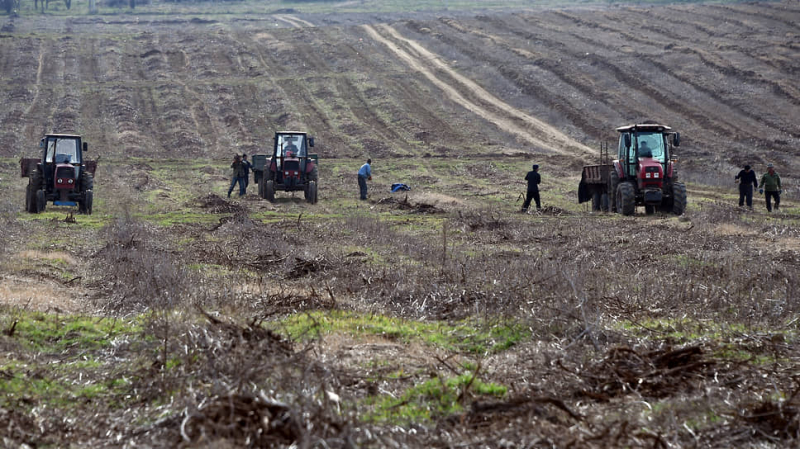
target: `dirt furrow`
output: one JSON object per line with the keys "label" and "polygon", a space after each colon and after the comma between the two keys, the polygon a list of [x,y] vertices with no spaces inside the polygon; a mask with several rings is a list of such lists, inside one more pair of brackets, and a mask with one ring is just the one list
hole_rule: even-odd
{"label": "dirt furrow", "polygon": [[290,25],[295,28],[314,27],[314,24],[305,20],[299,18],[293,15],[285,14],[274,14],[273,17]]}
{"label": "dirt furrow", "polygon": [[[631,58],[625,56],[613,57],[601,57],[596,55],[597,49],[601,48],[612,55],[617,51],[614,45],[596,37],[564,31],[552,24],[541,25],[549,29],[551,33],[564,32],[580,41],[591,49],[590,54],[596,66],[605,68],[613,73],[615,78],[657,100],[658,103],[675,111],[675,115],[691,116],[693,122],[701,124],[706,129],[714,129],[723,134],[742,135],[742,124],[750,122],[753,126],[757,123],[774,129],[774,125],[761,115],[751,111],[741,102],[732,102],[719,94],[719,90],[710,85],[701,84],[702,78],[678,71],[675,67],[661,62],[665,59],[664,50],[659,50],[652,54],[640,50],[636,51],[637,61],[645,60],[656,68],[643,69],[640,64],[636,69],[619,66],[610,61],[617,59],[623,62]],[[723,108],[730,114],[738,114],[748,118],[736,121],[737,127],[709,120],[713,113]],[[641,73],[666,73],[675,80],[671,82],[661,81],[649,84],[642,79]],[[666,55],[676,51],[697,56],[705,65],[711,62],[702,58],[706,53],[696,48],[678,47],[666,50]],[[757,140],[764,137],[764,127],[752,126],[745,133]],[[686,102],[681,100],[689,92],[697,92],[708,96],[709,101],[700,101],[695,97],[688,97]],[[650,38],[644,41],[653,49],[663,48],[663,42]],[[669,86],[676,96],[667,96],[660,86]],[[581,58],[584,50],[572,52],[572,58]],[[572,16],[562,12],[556,12],[559,16],[572,20]],[[648,26],[659,33],[663,30],[654,24]],[[672,36],[675,42],[681,42],[680,37]],[[585,19],[579,18],[581,22],[586,23]],[[683,85],[688,88],[678,88]],[[634,24],[639,21],[631,20]],[[709,59],[718,59],[713,56]]]}
{"label": "dirt furrow", "polygon": [[[400,35],[394,28],[384,25],[373,26],[363,25],[369,35],[389,48],[403,61],[426,78],[444,92],[450,99],[506,131],[519,137],[535,146],[561,154],[573,154],[596,153],[594,150],[570,138],[551,126],[514,108],[488,92],[473,81],[457,73],[448,66],[436,55],[430,52],[416,42]],[[467,99],[453,86],[442,81],[437,73],[440,70],[461,84],[460,88],[466,88],[479,97],[484,104],[492,104],[498,112],[494,112],[483,106]],[[393,38],[393,42],[376,31],[377,27]],[[394,42],[401,42],[409,51],[397,47]],[[521,121],[524,125],[520,126],[516,121]]]}
{"label": "dirt furrow", "polygon": [[782,24],[796,31],[800,30],[800,24],[795,20],[786,17],[786,11],[776,10],[769,8],[762,8],[759,3],[755,5],[751,4],[746,5],[728,4],[709,5],[709,8],[720,10],[720,15],[726,17],[732,14],[738,14],[759,21],[768,20]]}

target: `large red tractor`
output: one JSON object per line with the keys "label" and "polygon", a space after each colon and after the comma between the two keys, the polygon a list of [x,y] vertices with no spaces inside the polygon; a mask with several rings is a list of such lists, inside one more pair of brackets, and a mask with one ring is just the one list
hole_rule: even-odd
{"label": "large red tractor", "polygon": [[78,206],[80,213],[91,214],[93,201],[93,176],[96,170],[97,161],[84,160],[84,154],[89,148],[80,136],[64,134],[49,134],[41,139],[39,146],[42,152],[41,158],[24,158],[20,160],[21,176],[29,179],[26,191],[25,208],[29,213],[39,213],[45,211],[46,203],[50,201],[59,206]]}
{"label": "large red tractor", "polygon": [[680,135],[667,126],[651,123],[645,123],[618,127],[619,139],[616,159],[608,162],[607,148],[605,154],[601,151],[601,164],[584,166],[578,194],[580,203],[592,201],[592,210],[606,210],[632,216],[638,206],[644,206],[646,214],[652,214],[657,210],[678,215],[683,215],[687,204],[687,198],[685,184],[678,182],[676,162],[671,151],[680,144]]}
{"label": "large red tractor", "polygon": [[271,202],[275,202],[275,191],[303,191],[306,201],[312,204],[317,203],[318,175],[318,154],[309,154],[309,149],[314,146],[314,138],[309,136],[304,132],[282,131],[276,133],[274,138],[272,155],[254,155],[252,159],[254,175],[254,180],[258,185],[259,196]]}

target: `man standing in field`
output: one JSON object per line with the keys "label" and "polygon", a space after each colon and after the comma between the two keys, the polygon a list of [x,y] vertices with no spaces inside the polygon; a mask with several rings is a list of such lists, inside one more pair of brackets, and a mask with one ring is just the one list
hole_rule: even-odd
{"label": "man standing in field", "polygon": [[541,209],[539,190],[538,186],[541,182],[541,178],[538,172],[539,165],[535,164],[532,167],[532,171],[528,172],[525,178],[527,182],[527,189],[526,198],[522,208],[522,213],[527,211],[532,199],[535,200],[537,210]]}
{"label": "man standing in field", "polygon": [[745,200],[748,208],[752,209],[752,200],[754,188],[758,188],[758,184],[755,173],[751,168],[750,165],[745,165],[743,170],[740,171],[735,178],[736,182],[739,183],[739,207],[743,207]]}
{"label": "man standing in field", "polygon": [[780,200],[780,196],[782,189],[780,176],[775,172],[773,164],[769,163],[767,167],[769,171],[763,175],[761,179],[761,188],[758,193],[764,193],[765,195],[767,211],[772,212],[771,200],[774,196],[775,202],[775,208],[776,212],[779,211]]}
{"label": "man standing in field", "polygon": [[366,164],[362,165],[358,172],[358,182],[360,193],[360,200],[366,200],[368,191],[367,180],[371,180],[371,159],[367,159]]}
{"label": "man standing in field", "polygon": [[239,197],[243,196],[245,193],[245,173],[244,168],[241,157],[237,154],[235,155],[233,163],[231,164],[232,172],[231,178],[231,182],[228,193],[228,198],[230,198],[231,194],[236,183],[239,183]]}

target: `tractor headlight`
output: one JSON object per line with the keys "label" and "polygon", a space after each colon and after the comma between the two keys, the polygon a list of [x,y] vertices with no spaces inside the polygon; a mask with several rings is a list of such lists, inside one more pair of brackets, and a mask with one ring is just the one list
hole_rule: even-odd
{"label": "tractor headlight", "polygon": [[63,179],[59,178],[57,180],[58,185],[59,184],[63,183]]}
{"label": "tractor headlight", "polygon": [[69,179],[67,182],[69,183],[67,184],[73,184],[74,182],[74,180],[73,179]]}

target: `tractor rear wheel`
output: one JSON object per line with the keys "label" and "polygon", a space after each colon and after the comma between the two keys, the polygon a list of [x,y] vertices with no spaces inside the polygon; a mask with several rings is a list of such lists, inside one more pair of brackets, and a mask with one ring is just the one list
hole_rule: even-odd
{"label": "tractor rear wheel", "polygon": [[38,213],[37,204],[37,192],[41,186],[41,178],[39,170],[35,169],[30,171],[29,176],[29,183],[26,189],[26,211],[30,213]]}
{"label": "tractor rear wheel", "polygon": [[618,213],[628,216],[634,215],[635,211],[635,191],[632,184],[628,182],[623,182],[618,185],[617,190],[616,205]]}
{"label": "tractor rear wheel", "polygon": [[673,203],[672,208],[672,212],[676,215],[682,215],[685,211],[687,203],[687,197],[686,188],[683,183],[675,182],[672,186],[672,199]]}
{"label": "tractor rear wheel", "polygon": [[266,198],[266,190],[265,192],[266,179],[262,176],[259,183],[258,184],[258,196],[262,198]]}
{"label": "tractor rear wheel", "polygon": [[592,211],[595,212],[599,211],[602,209],[601,204],[601,193],[598,191],[594,191],[592,195]]}
{"label": "tractor rear wheel", "polygon": [[608,210],[610,212],[618,212],[616,199],[617,193],[617,188],[619,184],[619,177],[615,169],[612,166],[609,176],[609,180],[608,201],[609,199]]}
{"label": "tractor rear wheel", "polygon": [[268,201],[273,202],[275,201],[275,190],[274,181],[272,180],[268,180],[265,184],[265,197]]}
{"label": "tractor rear wheel", "polygon": [[84,199],[79,202],[79,213],[90,215],[92,214],[93,198],[93,190],[89,190],[84,193]]}
{"label": "tractor rear wheel", "polygon": [[308,183],[307,192],[307,201],[311,204],[316,204],[317,202],[317,184],[315,181],[311,181]]}
{"label": "tractor rear wheel", "polygon": [[34,213],[41,213],[45,211],[46,207],[46,199],[45,192],[42,188],[36,191],[36,198],[35,202],[36,212]]}

